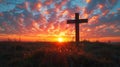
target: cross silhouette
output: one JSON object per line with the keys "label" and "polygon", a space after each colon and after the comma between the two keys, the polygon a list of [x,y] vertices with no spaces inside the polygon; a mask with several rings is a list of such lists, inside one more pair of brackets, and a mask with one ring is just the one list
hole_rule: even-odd
{"label": "cross silhouette", "polygon": [[79,23],[87,23],[88,21],[88,19],[79,19],[79,13],[75,13],[75,20],[67,20],[67,24],[75,23],[75,35],[76,39],[75,37],[76,41],[76,45],[80,44],[79,43]]}

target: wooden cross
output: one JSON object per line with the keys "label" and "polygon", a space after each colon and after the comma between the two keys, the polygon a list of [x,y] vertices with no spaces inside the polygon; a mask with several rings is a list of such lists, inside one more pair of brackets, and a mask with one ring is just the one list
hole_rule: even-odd
{"label": "wooden cross", "polygon": [[79,13],[75,13],[75,20],[67,20],[67,24],[74,23],[75,23],[75,35],[76,39],[75,37],[76,41],[76,45],[80,44],[79,43],[79,23],[87,23],[88,21],[88,19],[79,19]]}

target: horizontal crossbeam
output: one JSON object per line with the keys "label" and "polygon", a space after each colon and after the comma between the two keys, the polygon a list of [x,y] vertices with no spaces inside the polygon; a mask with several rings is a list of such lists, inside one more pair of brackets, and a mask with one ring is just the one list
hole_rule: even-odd
{"label": "horizontal crossbeam", "polygon": [[88,21],[88,19],[81,19],[79,20],[67,20],[67,24],[76,23],[87,23]]}

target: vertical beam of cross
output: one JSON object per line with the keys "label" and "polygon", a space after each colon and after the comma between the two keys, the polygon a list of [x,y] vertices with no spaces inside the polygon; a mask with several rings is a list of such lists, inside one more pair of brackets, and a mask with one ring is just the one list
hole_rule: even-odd
{"label": "vertical beam of cross", "polygon": [[68,24],[73,23],[75,24],[75,35],[76,45],[80,44],[79,43],[79,23],[87,23],[88,21],[88,19],[79,19],[79,13],[75,13],[75,20],[67,20],[67,22]]}
{"label": "vertical beam of cross", "polygon": [[76,36],[75,37],[77,38],[75,38],[77,46],[79,43],[79,13],[75,13],[75,21],[76,19],[75,26],[75,32]]}

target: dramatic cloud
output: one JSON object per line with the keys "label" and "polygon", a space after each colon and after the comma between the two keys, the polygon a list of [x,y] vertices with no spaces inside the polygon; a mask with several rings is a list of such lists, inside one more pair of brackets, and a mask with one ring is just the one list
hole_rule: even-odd
{"label": "dramatic cloud", "polygon": [[74,19],[74,13],[78,12],[79,14],[80,12],[80,18],[88,18],[89,20],[90,21],[86,24],[81,24],[80,32],[81,36],[84,40],[85,38],[100,37],[116,37],[116,36],[120,37],[120,4],[119,6],[120,1],[118,0],[0,0],[0,34],[15,35],[26,35],[26,34],[34,36],[48,36],[48,35],[52,36],[59,35],[73,37],[75,33],[73,24],[68,24],[66,23],[67,19]]}

